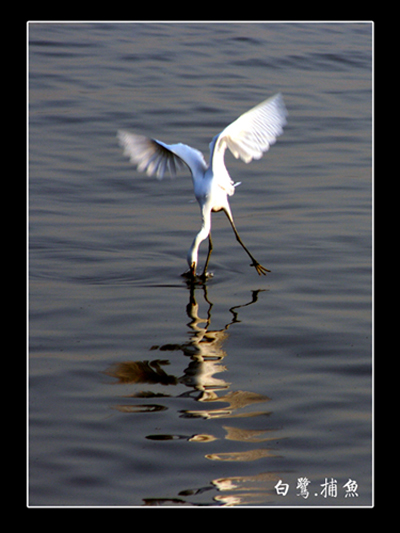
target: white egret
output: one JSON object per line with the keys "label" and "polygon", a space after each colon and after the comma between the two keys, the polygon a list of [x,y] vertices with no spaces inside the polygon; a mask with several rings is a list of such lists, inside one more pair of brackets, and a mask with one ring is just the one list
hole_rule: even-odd
{"label": "white egret", "polygon": [[208,238],[209,242],[208,253],[201,278],[205,279],[213,246],[211,236],[211,212],[225,211],[237,239],[252,261],[250,266],[254,267],[259,275],[264,275],[270,271],[261,265],[252,255],[242,241],[235,226],[228,198],[234,194],[236,186],[241,184],[233,182],[224,164],[224,156],[226,148],[230,149],[234,156],[248,163],[253,159],[260,159],[262,156],[283,132],[283,127],[286,123],[287,112],[282,95],[278,93],[243,114],[212,139],[210,146],[210,161],[208,166],[201,152],[183,143],[168,145],[158,140],[120,130],[117,135],[124,152],[139,171],[146,171],[148,175],[162,179],[167,168],[173,176],[179,166],[186,164],[192,175],[195,196],[201,208],[202,225],[188,252],[187,259],[189,267],[188,275],[195,279],[198,262],[198,252],[201,242]]}

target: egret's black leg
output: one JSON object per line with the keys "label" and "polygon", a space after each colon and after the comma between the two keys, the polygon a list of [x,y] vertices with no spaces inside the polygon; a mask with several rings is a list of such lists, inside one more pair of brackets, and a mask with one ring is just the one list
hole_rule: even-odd
{"label": "egret's black leg", "polygon": [[266,275],[267,272],[271,271],[262,266],[253,256],[244,244],[239,235],[236,228],[232,215],[228,211],[224,209],[224,211],[228,219],[235,234],[237,240],[249,256],[251,258],[252,262],[250,266],[254,266],[256,270],[259,275]]}

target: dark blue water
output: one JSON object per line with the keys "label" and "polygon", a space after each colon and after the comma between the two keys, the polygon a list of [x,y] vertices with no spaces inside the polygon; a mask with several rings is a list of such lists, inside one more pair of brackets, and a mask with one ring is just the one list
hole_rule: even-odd
{"label": "dark blue water", "polygon": [[[29,500],[31,506],[257,505],[264,506],[370,506],[372,502],[372,338],[371,313],[372,195],[371,130],[372,24],[32,24],[29,28]],[[186,268],[186,252],[201,223],[187,174],[160,182],[134,171],[116,143],[116,129],[125,128],[170,142],[185,142],[207,153],[210,139],[245,110],[281,90],[290,115],[285,133],[262,159],[246,165],[227,154],[226,161],[233,180],[242,182],[230,204],[242,239],[260,262],[273,272],[259,279],[234,237],[225,216],[213,215],[214,252],[209,266],[215,276],[205,286],[190,290],[180,275]],[[307,478],[306,493],[297,487],[301,478]],[[281,485],[289,485],[286,495],[278,494]]]}

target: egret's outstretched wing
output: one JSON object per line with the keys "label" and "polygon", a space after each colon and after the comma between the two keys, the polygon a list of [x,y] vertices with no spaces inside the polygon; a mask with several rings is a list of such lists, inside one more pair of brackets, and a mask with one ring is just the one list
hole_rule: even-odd
{"label": "egret's outstretched wing", "polygon": [[282,95],[278,93],[245,113],[223,130],[219,135],[216,144],[216,150],[224,153],[227,146],[235,157],[240,158],[247,163],[254,159],[260,159],[265,151],[275,142],[277,137],[283,133],[283,127],[286,123],[287,112]]}
{"label": "egret's outstretched wing", "polygon": [[174,176],[178,169],[184,165],[188,166],[192,173],[199,168],[207,168],[203,155],[198,151],[186,145],[182,144],[168,145],[157,140],[120,130],[117,135],[120,144],[124,149],[124,155],[129,156],[131,162],[136,165],[139,171],[145,171],[150,176],[155,176],[159,179],[163,179],[166,169]]}

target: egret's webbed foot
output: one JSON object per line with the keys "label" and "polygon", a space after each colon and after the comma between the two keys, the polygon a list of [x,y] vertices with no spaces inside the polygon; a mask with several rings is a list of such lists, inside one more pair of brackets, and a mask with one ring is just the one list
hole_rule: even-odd
{"label": "egret's webbed foot", "polygon": [[197,277],[200,279],[204,282],[205,282],[209,279],[213,277],[215,275],[212,272],[204,271],[203,272],[200,276]]}
{"label": "egret's webbed foot", "polygon": [[250,266],[254,266],[257,272],[260,276],[262,275],[266,275],[267,272],[271,272],[270,270],[264,267],[259,263],[255,260],[254,259]]}
{"label": "egret's webbed foot", "polygon": [[208,280],[214,276],[214,274],[205,270],[201,275],[197,274],[196,273],[196,268],[191,267],[189,270],[180,275],[186,279],[188,283],[198,285],[202,285],[208,281]]}

